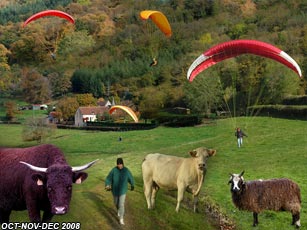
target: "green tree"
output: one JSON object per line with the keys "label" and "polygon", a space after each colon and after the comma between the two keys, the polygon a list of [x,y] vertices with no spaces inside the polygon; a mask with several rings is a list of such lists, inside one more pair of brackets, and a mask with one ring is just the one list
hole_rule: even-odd
{"label": "green tree", "polygon": [[85,69],[75,70],[71,79],[72,85],[72,91],[75,93],[80,93],[82,94],[87,93],[91,93],[94,97],[98,98],[98,97],[102,96],[102,89],[103,89],[101,80],[100,79],[100,75],[95,73],[96,72],[91,70]]}
{"label": "green tree", "polygon": [[96,106],[97,104],[97,100],[94,98],[92,94],[77,94],[75,95],[77,100],[77,101],[80,107],[81,106]]}
{"label": "green tree", "polygon": [[149,88],[145,88],[141,95],[141,100],[139,106],[139,110],[142,118],[146,119],[150,119],[155,118],[160,110],[164,108],[165,99],[165,95],[163,91],[159,90],[157,90],[153,87]]}
{"label": "green tree", "polygon": [[239,23],[234,25],[229,29],[229,31],[227,33],[231,39],[238,39],[247,33],[247,26],[243,23]]}
{"label": "green tree", "polygon": [[184,88],[185,101],[188,106],[192,111],[194,113],[206,114],[211,112],[221,106],[223,103],[222,99],[223,93],[220,86],[219,79],[216,73],[208,71],[206,77],[202,76],[197,76],[192,83],[185,83]]}
{"label": "green tree", "polygon": [[58,52],[61,56],[66,57],[69,55],[78,56],[80,59],[80,55],[84,55],[90,52],[91,52],[94,47],[95,43],[95,41],[91,35],[88,35],[88,32],[85,30],[81,31],[76,31],[66,35],[60,42],[58,48]]}

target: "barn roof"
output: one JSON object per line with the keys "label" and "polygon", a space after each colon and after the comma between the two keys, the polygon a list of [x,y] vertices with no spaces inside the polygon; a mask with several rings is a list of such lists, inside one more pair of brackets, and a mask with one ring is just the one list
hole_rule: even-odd
{"label": "barn roof", "polygon": [[101,106],[90,106],[88,107],[79,107],[79,109],[82,115],[90,115],[94,114],[95,115],[100,114],[104,114],[102,113],[108,112],[109,108]]}

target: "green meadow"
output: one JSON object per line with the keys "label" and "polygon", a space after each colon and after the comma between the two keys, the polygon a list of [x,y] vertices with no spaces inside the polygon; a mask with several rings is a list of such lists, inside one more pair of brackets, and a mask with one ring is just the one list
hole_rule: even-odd
{"label": "green meadow", "polygon": [[[239,173],[245,169],[244,180],[276,178],[288,177],[298,183],[302,193],[301,229],[307,229],[307,121],[281,119],[265,117],[242,117],[218,120],[213,124],[194,127],[178,128],[159,127],[151,130],[141,131],[117,132],[82,131],[57,129],[52,137],[43,142],[54,144],[63,150],[70,165],[74,166],[83,164],[96,159],[101,160],[88,170],[89,177],[82,185],[74,185],[72,199],[69,213],[63,216],[55,216],[53,222],[80,222],[83,230],[132,229],[224,229],[215,224],[227,220],[239,230],[282,230],[295,229],[291,224],[292,217],[290,213],[265,211],[259,215],[259,227],[252,227],[253,218],[250,212],[240,211],[233,206],[231,199],[230,188],[228,184],[229,173]],[[143,184],[141,170],[141,163],[146,154],[156,152],[184,157],[189,157],[188,151],[201,146],[217,149],[217,154],[208,159],[207,172],[200,196],[200,213],[193,213],[191,195],[186,193],[184,202],[179,213],[175,213],[176,201],[176,192],[160,190],[157,196],[156,209],[148,211],[143,192]],[[136,180],[136,187],[134,191],[128,191],[126,205],[125,226],[120,228],[112,201],[112,194],[104,190],[104,181],[109,171],[115,164],[117,157],[123,157],[126,166],[130,169]],[[23,147],[36,145],[36,142],[22,142],[22,125],[8,125],[0,124],[0,146]],[[243,147],[239,149],[236,145],[236,140],[234,133],[235,126],[240,126],[248,136],[244,140]],[[28,221],[27,211],[13,212],[11,216],[11,221]],[[214,220],[208,217],[208,210],[221,213],[221,217]],[[122,137],[122,141],[118,141],[118,137]]]}

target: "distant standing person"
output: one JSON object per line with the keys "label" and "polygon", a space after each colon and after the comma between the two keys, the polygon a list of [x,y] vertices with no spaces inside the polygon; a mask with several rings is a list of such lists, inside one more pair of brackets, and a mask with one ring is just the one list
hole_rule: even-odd
{"label": "distant standing person", "polygon": [[249,137],[238,127],[236,130],[235,135],[237,138],[237,143],[239,148],[242,146],[243,142],[243,136]]}
{"label": "distant standing person", "polygon": [[125,203],[126,195],[128,188],[128,183],[130,183],[132,192],[134,189],[134,179],[130,171],[127,167],[124,166],[124,163],[122,158],[117,158],[117,166],[115,167],[111,170],[106,178],[105,183],[105,189],[108,191],[112,191],[114,202],[115,205],[117,209],[117,213],[120,219],[120,224],[124,226],[124,219],[123,219],[125,211]]}

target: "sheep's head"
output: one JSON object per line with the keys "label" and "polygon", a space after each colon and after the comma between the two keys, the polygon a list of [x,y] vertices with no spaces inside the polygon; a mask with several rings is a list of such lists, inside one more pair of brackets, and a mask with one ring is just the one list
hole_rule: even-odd
{"label": "sheep's head", "polygon": [[243,171],[239,174],[230,174],[230,178],[228,184],[231,184],[231,189],[230,187],[231,192],[235,193],[239,193],[242,192],[243,189],[245,185],[244,179],[243,177],[244,171]]}

